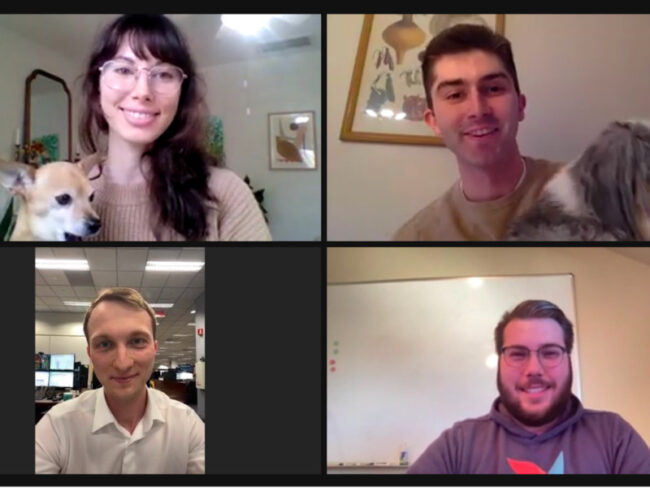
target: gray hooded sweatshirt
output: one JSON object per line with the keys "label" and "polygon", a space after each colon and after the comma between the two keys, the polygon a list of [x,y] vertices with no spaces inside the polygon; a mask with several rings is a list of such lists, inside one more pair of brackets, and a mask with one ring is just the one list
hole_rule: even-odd
{"label": "gray hooded sweatshirt", "polygon": [[638,433],[620,415],[610,412],[584,409],[579,399],[572,394],[571,402],[561,421],[545,433],[538,435],[522,428],[508,415],[499,411],[499,399],[495,400],[489,414],[475,419],[469,419],[458,422],[444,432],[431,444],[408,470],[409,474],[637,474],[650,474],[650,450]]}

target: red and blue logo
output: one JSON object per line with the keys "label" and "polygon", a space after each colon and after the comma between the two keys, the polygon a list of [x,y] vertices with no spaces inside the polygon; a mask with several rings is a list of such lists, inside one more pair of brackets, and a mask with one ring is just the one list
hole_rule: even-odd
{"label": "red and blue logo", "polygon": [[536,464],[529,461],[523,461],[507,458],[508,463],[515,474],[564,474],[564,467],[563,452],[560,452],[549,471],[545,471]]}

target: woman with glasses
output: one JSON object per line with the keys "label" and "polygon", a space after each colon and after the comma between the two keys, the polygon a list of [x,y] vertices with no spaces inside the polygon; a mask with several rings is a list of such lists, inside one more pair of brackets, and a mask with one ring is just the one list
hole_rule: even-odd
{"label": "woman with glasses", "polygon": [[124,15],[112,22],[100,35],[90,57],[83,82],[84,107],[81,122],[81,145],[91,155],[81,161],[95,189],[93,204],[101,218],[102,228],[94,240],[270,240],[270,233],[253,194],[243,181],[207,151],[207,112],[203,89],[183,36],[172,22],[162,15]]}

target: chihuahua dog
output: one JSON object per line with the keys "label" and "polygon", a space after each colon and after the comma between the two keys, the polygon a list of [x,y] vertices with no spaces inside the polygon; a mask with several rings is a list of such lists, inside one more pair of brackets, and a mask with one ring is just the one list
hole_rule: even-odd
{"label": "chihuahua dog", "polygon": [[67,162],[54,162],[46,164],[37,169],[23,163],[0,161],[0,184],[20,198],[20,207],[15,227],[10,240],[15,241],[77,241],[97,233],[101,225],[98,215],[91,206],[93,198],[93,190],[84,173],[76,164]]}

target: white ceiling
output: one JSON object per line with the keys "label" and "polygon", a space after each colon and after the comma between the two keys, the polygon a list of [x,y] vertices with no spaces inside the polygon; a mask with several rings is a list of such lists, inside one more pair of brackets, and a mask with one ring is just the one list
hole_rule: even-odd
{"label": "white ceiling", "polygon": [[[268,28],[255,37],[245,37],[221,25],[221,14],[171,14],[167,15],[185,34],[198,67],[208,66],[243,60],[268,55],[260,52],[259,47],[260,43],[291,39],[297,37],[308,36],[311,42],[311,46],[291,49],[321,49],[321,16],[316,14],[284,14],[272,19]],[[22,36],[60,52],[67,57],[77,57],[81,64],[87,59],[97,33],[118,15],[111,14],[3,14],[0,17],[0,26],[9,29]]]}
{"label": "white ceiling", "polygon": [[[156,364],[166,364],[170,358],[178,362],[195,363],[195,328],[187,323],[193,323],[195,315],[191,314],[196,300],[204,292],[205,268],[197,272],[170,273],[145,271],[145,265],[148,260],[169,261],[205,261],[203,248],[164,248],[128,247],[114,248],[92,247],[57,248],[35,247],[36,258],[87,259],[90,271],[35,270],[35,302],[36,312],[61,312],[78,314],[81,323],[86,309],[64,305],[62,301],[92,301],[103,288],[115,286],[125,286],[135,288],[151,303],[173,303],[174,307],[163,310],[167,316],[158,319],[157,339],[159,343],[159,352]],[[179,344],[169,344],[165,341],[173,341]]]}

